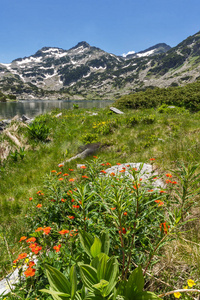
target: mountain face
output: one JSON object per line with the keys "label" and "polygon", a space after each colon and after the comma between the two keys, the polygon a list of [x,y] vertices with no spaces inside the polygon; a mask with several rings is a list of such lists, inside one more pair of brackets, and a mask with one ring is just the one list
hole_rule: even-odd
{"label": "mountain face", "polygon": [[168,45],[164,43],[158,43],[160,44],[156,44],[156,45],[149,48],[143,51],[141,51],[137,53],[129,54],[124,57],[127,59],[140,57],[151,56],[155,56],[153,55],[164,53],[171,49],[172,48]]}
{"label": "mountain face", "polygon": [[173,48],[163,43],[158,44],[143,51],[128,55],[124,57],[108,53],[85,42],[80,42],[74,47],[68,50],[52,47],[44,47],[31,56],[23,58],[16,59],[9,64],[0,64],[0,88],[3,92],[15,94],[20,99],[29,99],[33,98],[52,99],[110,99],[139,90],[154,86],[165,87],[172,85],[181,85],[194,81],[199,77],[200,65],[200,31],[198,33],[188,38]]}

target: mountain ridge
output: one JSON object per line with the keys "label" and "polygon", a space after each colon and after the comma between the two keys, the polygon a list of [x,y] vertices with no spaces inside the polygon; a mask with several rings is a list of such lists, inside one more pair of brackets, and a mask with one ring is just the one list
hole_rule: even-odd
{"label": "mountain ridge", "polygon": [[29,99],[33,98],[52,99],[110,99],[150,87],[163,87],[173,85],[183,85],[189,82],[193,82],[199,77],[200,67],[200,31],[183,41],[173,48],[164,43],[157,44],[145,50],[124,57],[109,53],[97,47],[89,45],[86,41],[82,41],[68,50],[56,47],[43,47],[34,54],[27,57],[15,59],[9,64],[0,64],[0,88],[3,92],[15,94],[18,99]]}

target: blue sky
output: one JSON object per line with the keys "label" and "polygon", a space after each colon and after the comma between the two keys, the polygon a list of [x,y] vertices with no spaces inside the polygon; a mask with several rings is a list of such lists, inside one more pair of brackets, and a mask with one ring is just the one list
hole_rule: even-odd
{"label": "blue sky", "polygon": [[120,55],[129,51],[140,51],[163,41],[173,47],[189,36],[194,34],[200,30],[200,0],[33,0],[0,0],[0,63],[8,63],[17,58],[31,55],[44,46],[59,47],[67,50],[81,41],[87,41],[90,45],[98,47],[110,53]]}

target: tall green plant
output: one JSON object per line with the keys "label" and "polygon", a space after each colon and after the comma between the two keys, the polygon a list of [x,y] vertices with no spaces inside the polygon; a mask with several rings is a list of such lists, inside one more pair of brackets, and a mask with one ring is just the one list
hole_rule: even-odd
{"label": "tall green plant", "polygon": [[[87,233],[88,232],[80,231],[80,240],[83,248],[90,257],[90,264],[86,264],[82,261],[77,262],[79,270],[81,283],[78,289],[75,265],[72,265],[68,279],[59,271],[49,265],[45,265],[46,271],[50,286],[50,290],[42,289],[41,292],[42,292],[51,294],[54,300],[67,299],[75,300],[73,299],[84,300],[94,299],[98,300],[109,299],[115,300],[119,299],[134,300],[146,300],[161,299],[153,293],[147,291],[143,291],[144,287],[144,279],[141,267],[136,268],[130,275],[128,280],[119,280],[119,264],[116,257],[110,257],[105,253],[101,252],[102,248],[109,250],[105,245],[105,241],[102,240]],[[105,239],[108,240],[108,235]]]}
{"label": "tall green plant", "polygon": [[28,126],[28,134],[29,138],[34,139],[32,140],[36,140],[45,141],[46,140],[50,132],[50,129],[45,123],[37,121],[34,121],[33,123]]}

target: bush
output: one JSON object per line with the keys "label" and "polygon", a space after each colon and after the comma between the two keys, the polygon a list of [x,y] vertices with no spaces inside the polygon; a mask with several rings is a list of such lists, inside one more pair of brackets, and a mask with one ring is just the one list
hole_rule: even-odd
{"label": "bush", "polygon": [[179,114],[186,113],[187,111],[184,107],[170,106],[169,106],[165,104],[161,105],[160,108],[159,106],[157,110],[159,113],[172,114]]}
{"label": "bush", "polygon": [[133,127],[138,124],[139,124],[139,123],[141,119],[141,118],[137,116],[133,116],[127,119],[126,120],[127,127]]}
{"label": "bush", "polygon": [[81,139],[84,144],[88,144],[92,143],[97,142],[98,138],[98,135],[96,134],[88,133],[84,135],[83,135]]}

